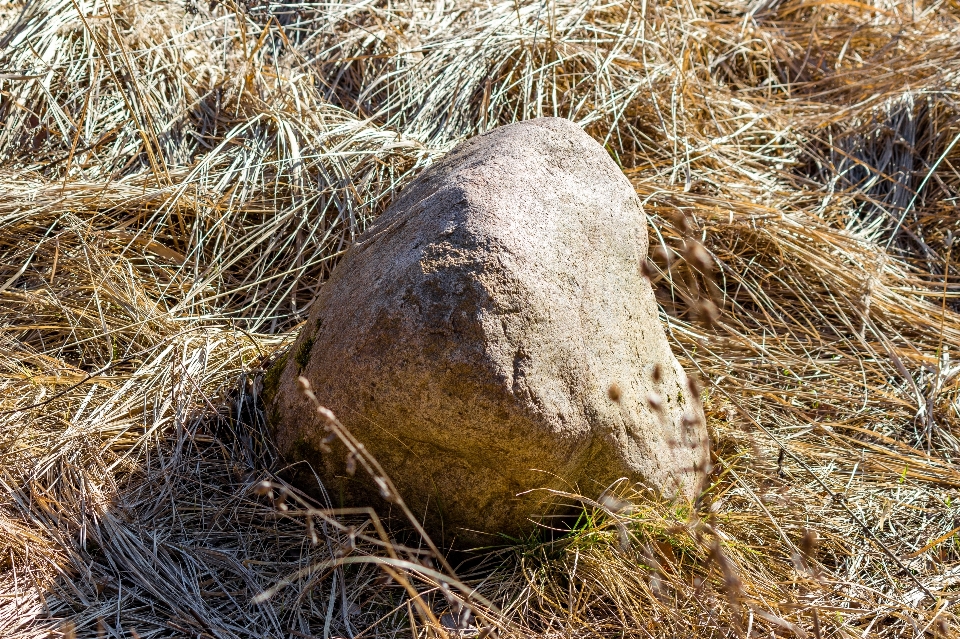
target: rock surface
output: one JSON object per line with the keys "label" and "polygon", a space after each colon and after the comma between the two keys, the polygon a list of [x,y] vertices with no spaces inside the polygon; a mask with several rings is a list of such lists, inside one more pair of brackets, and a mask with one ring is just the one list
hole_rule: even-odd
{"label": "rock surface", "polygon": [[[542,488],[577,491],[591,498],[622,476],[663,494],[693,498],[701,488],[709,452],[704,417],[666,340],[650,285],[639,270],[647,250],[646,221],[633,188],[603,148],[568,120],[544,118],[502,127],[463,143],[417,178],[347,253],[322,291],[301,334],[267,386],[268,416],[280,449],[290,461],[307,458],[321,475],[335,503],[375,505],[384,503],[367,477],[346,475],[343,448],[321,454],[322,421],[296,388],[299,374],[309,378],[317,395],[379,460],[414,513],[421,515],[434,539],[463,546],[503,543],[497,535],[528,536],[545,507]],[[650,409],[648,394],[662,400],[662,411]]]}

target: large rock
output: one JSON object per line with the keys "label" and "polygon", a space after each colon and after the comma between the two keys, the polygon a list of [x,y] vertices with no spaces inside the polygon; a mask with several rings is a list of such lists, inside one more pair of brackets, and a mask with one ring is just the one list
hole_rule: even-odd
{"label": "large rock", "polygon": [[[541,487],[576,491],[593,498],[621,476],[668,496],[694,497],[702,486],[709,445],[703,415],[665,338],[650,284],[640,273],[647,250],[646,222],[633,188],[603,148],[568,120],[545,118],[505,126],[463,143],[416,179],[347,253],[323,290],[290,355],[268,377],[268,415],[280,449],[288,458],[312,460],[336,502],[373,505],[383,502],[361,470],[353,478],[344,473],[344,449],[321,454],[322,421],[296,388],[299,374],[310,380],[317,395],[380,461],[413,511],[425,519],[429,533],[460,545],[502,543],[495,533],[529,535],[548,495]],[[651,392],[663,402],[660,413],[648,405]]]}

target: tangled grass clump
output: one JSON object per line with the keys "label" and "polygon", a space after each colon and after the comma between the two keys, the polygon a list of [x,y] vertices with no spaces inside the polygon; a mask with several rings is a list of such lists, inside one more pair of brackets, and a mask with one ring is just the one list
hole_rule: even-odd
{"label": "tangled grass clump", "polygon": [[[960,282],[957,278],[960,181],[960,7],[954,2],[743,0],[684,2],[465,0],[165,3],[152,0],[12,0],[0,7],[0,588],[0,632],[5,636],[265,637],[458,636],[949,637],[958,633],[960,449]],[[337,511],[287,486],[257,405],[265,368],[289,344],[337,258],[406,183],[460,140],[499,125],[540,115],[568,116],[605,145],[635,186],[650,220],[651,276],[673,347],[687,369],[699,371],[715,447],[711,487],[696,504],[653,503],[621,485],[603,495],[563,495],[584,510],[575,529],[548,541],[521,539],[467,558],[455,570],[400,520],[387,529],[367,510]]]}

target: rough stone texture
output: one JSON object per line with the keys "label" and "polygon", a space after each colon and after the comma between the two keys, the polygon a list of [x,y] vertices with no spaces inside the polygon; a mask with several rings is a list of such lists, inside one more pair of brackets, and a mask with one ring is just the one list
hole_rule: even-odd
{"label": "rough stone texture", "polygon": [[[709,442],[701,409],[688,392],[685,375],[668,347],[649,282],[639,272],[647,247],[646,221],[633,188],[603,148],[568,120],[545,118],[505,126],[463,143],[414,181],[348,252],[321,293],[310,318],[268,393],[268,412],[281,452],[314,462],[335,502],[383,504],[361,471],[353,478],[345,476],[343,448],[321,455],[317,443],[324,434],[320,420],[296,389],[297,375],[310,379],[318,397],[377,457],[415,513],[424,514],[428,532],[461,545],[499,543],[493,532],[523,537],[536,527],[529,521],[544,512],[545,491],[521,492],[545,487],[576,491],[593,498],[618,478],[627,477],[663,494],[693,497],[701,489]],[[652,390],[664,400],[662,416],[649,408],[646,398]],[[660,363],[661,381],[652,380],[651,367]],[[619,402],[611,400],[612,385],[619,387]]]}

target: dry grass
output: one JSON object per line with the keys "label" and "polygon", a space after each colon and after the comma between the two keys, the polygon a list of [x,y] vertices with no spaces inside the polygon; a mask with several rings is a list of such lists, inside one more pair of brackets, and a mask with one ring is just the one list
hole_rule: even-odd
{"label": "dry grass", "polygon": [[[755,0],[709,2],[432,0],[251,4],[95,0],[20,0],[0,5],[0,506],[0,634],[21,637],[346,637],[442,634],[441,613],[469,609],[478,622],[459,635],[492,629],[505,636],[955,637],[960,586],[960,465],[960,365],[951,358],[960,347],[957,198],[960,194],[960,7],[954,2]],[[569,116],[602,141],[635,184],[651,220],[651,271],[674,347],[688,369],[700,369],[716,451],[713,487],[695,506],[644,502],[622,487],[607,496],[564,497],[585,506],[576,529],[550,544],[524,540],[478,554],[453,572],[401,519],[383,531],[368,511],[336,512],[285,485],[256,404],[263,366],[290,338],[338,255],[409,179],[458,141],[499,124],[540,115]]]}

